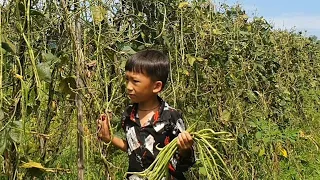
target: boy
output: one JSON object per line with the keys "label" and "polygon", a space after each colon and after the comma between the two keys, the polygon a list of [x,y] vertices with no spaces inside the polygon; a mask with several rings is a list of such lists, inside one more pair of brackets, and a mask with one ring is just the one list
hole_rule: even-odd
{"label": "boy", "polygon": [[[162,53],[155,50],[147,50],[136,53],[125,64],[127,93],[130,99],[133,104],[127,107],[123,114],[122,123],[122,127],[126,135],[126,140],[116,137],[110,137],[108,123],[108,119],[103,114],[98,122],[100,130],[97,136],[106,143],[110,142],[123,151],[128,153],[129,157],[129,167],[128,172],[140,172],[148,168],[150,164],[154,161],[159,152],[155,146],[163,147],[176,137],[178,137],[177,143],[178,150],[172,159],[169,167],[170,179],[176,179],[180,180],[185,178],[182,172],[186,171],[194,163],[193,140],[189,133],[185,131],[185,126],[181,114],[170,106],[158,96],[165,86],[169,72],[169,59]],[[143,179],[133,175],[128,175],[126,179]]]}

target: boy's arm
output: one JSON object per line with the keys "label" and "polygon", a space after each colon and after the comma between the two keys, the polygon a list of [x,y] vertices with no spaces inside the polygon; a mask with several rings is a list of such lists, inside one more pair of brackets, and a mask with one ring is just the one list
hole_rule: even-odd
{"label": "boy's arm", "polygon": [[127,141],[122,139],[118,137],[114,137],[111,139],[111,143],[116,147],[125,152],[127,152],[127,148],[128,144],[127,146]]}
{"label": "boy's arm", "polygon": [[108,143],[111,141],[112,144],[121,150],[125,152],[127,152],[127,146],[128,148],[127,141],[126,141],[118,137],[112,136],[114,137],[111,137],[109,124],[110,118],[111,120],[110,116],[108,116],[104,114],[103,113],[100,117],[100,118],[98,121],[98,135],[99,139],[100,139],[106,143]]}

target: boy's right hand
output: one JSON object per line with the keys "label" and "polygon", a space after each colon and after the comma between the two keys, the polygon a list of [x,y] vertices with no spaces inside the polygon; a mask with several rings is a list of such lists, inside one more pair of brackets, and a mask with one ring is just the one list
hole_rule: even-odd
{"label": "boy's right hand", "polygon": [[108,115],[105,114],[101,114],[99,119],[97,120],[98,126],[98,138],[107,143],[111,141],[111,137],[109,124],[111,117],[111,113],[108,113]]}

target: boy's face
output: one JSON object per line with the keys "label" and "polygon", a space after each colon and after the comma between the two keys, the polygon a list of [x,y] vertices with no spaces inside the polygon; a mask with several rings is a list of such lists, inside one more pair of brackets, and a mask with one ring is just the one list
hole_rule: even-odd
{"label": "boy's face", "polygon": [[126,82],[127,92],[129,97],[133,103],[137,103],[144,102],[148,100],[153,96],[160,92],[162,87],[162,82],[160,81],[153,81],[150,77],[143,73],[134,72],[126,71]]}

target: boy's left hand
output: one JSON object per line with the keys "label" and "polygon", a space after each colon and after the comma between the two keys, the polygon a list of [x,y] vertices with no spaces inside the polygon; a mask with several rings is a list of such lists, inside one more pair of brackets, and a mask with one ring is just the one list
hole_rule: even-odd
{"label": "boy's left hand", "polygon": [[185,131],[181,132],[178,136],[177,143],[179,150],[181,154],[184,154],[184,152],[189,151],[191,148],[194,142],[192,137],[191,136],[187,131]]}

